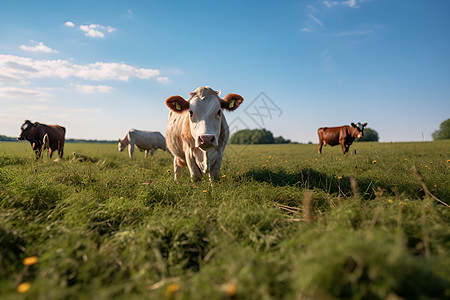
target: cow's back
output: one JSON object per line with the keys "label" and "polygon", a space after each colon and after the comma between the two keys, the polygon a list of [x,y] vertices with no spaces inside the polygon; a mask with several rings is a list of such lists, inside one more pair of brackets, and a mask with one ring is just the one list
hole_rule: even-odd
{"label": "cow's back", "polygon": [[318,129],[318,133],[319,137],[321,143],[327,144],[332,146],[337,145],[340,143],[340,139],[344,138],[349,126],[347,124],[346,126],[334,127],[322,127]]}
{"label": "cow's back", "polygon": [[165,140],[160,132],[147,131],[143,131],[134,129],[130,129],[128,133],[128,138],[130,142],[136,145],[139,149],[148,150],[155,148],[161,148],[165,149]]}
{"label": "cow's back", "polygon": [[37,129],[37,138],[40,142],[47,133],[50,148],[55,149],[59,149],[59,148],[64,146],[65,136],[65,131],[66,131],[64,127],[57,125],[51,125],[39,124],[36,129]]}

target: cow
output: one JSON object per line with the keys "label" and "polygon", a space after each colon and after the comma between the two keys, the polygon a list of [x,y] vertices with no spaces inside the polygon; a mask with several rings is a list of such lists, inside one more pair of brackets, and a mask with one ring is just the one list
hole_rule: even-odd
{"label": "cow", "polygon": [[149,150],[150,150],[151,157],[157,149],[161,149],[167,151],[165,139],[163,135],[159,132],[155,131],[145,131],[134,129],[130,129],[122,141],[119,137],[118,148],[119,151],[123,151],[128,144],[128,149],[129,157],[132,159],[135,145],[139,149],[145,151],[145,158],[147,158]]}
{"label": "cow", "polygon": [[318,152],[321,153],[322,147],[323,145],[327,145],[333,146],[341,143],[342,150],[344,155],[348,152],[350,146],[356,138],[361,138],[364,134],[363,132],[366,125],[367,127],[367,123],[362,124],[358,122],[357,124],[351,123],[351,126],[347,125],[338,127],[322,127],[318,129],[319,143]]}
{"label": "cow", "polygon": [[174,179],[176,181],[183,168],[187,165],[192,180],[200,180],[203,174],[207,174],[211,182],[212,177],[218,179],[223,156],[223,152],[229,138],[229,130],[223,110],[234,111],[241,105],[244,99],[241,95],[232,93],[228,94],[223,98],[220,97],[220,92],[216,91],[209,87],[202,86],[190,93],[190,97],[186,100],[180,96],[172,96],[166,99],[165,103],[170,110],[169,117],[166,129],[166,135],[167,147],[174,157]]}
{"label": "cow", "polygon": [[42,151],[48,149],[50,159],[52,156],[54,151],[57,150],[60,159],[61,157],[62,159],[65,140],[65,134],[66,130],[64,127],[57,125],[48,125],[37,122],[33,123],[27,119],[21,126],[21,135],[16,139],[21,140],[25,140],[29,141],[36,155],[36,159],[39,159],[41,157]]}

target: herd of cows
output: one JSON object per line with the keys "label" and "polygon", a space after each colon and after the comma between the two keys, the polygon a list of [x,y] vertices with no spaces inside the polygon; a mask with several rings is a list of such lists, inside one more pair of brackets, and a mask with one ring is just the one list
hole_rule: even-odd
{"label": "herd of cows", "polygon": [[[165,104],[170,110],[168,122],[166,128],[166,139],[160,132],[152,131],[144,131],[133,129],[129,130],[123,140],[119,139],[118,148],[121,152],[128,146],[129,157],[132,158],[135,147],[144,151],[147,158],[149,152],[152,156],[157,149],[168,151],[173,155],[174,177],[175,181],[184,167],[188,167],[192,179],[196,180],[201,179],[203,174],[207,174],[210,179],[218,177],[222,161],[223,152],[229,138],[229,129],[224,115],[223,110],[233,111],[241,105],[244,99],[241,95],[233,93],[227,94],[224,98],[220,98],[220,92],[216,91],[209,87],[198,87],[187,100],[180,96],[172,96],[166,99]],[[48,149],[50,158],[55,150],[62,159],[65,140],[65,128],[58,125],[48,125],[37,122],[33,123],[26,119],[21,128],[21,133],[17,140],[28,140],[35,152],[37,158],[41,157],[42,151]],[[343,153],[346,154],[355,139],[363,137],[364,128],[368,123],[351,123],[351,126],[329,127],[318,128],[319,142],[319,154],[323,145],[341,145]]]}

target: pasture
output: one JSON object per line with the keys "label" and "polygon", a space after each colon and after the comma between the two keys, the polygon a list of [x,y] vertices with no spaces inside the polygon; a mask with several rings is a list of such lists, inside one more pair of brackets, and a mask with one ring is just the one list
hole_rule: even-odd
{"label": "pasture", "polygon": [[143,153],[136,151],[132,161],[125,152],[119,153],[116,144],[66,144],[62,161],[54,162],[44,157],[36,161],[29,143],[0,142],[0,299],[308,299],[441,299],[450,297],[450,210],[424,191],[424,187],[412,170],[413,165],[424,178],[425,185],[436,198],[450,204],[450,140],[433,142],[409,143],[354,143],[345,158],[340,147],[324,147],[321,155],[317,154],[317,145],[281,145],[227,146],[219,180],[211,185],[206,179],[192,184],[186,167],[178,183],[173,182],[172,156],[158,149],[154,157],[145,160]]}

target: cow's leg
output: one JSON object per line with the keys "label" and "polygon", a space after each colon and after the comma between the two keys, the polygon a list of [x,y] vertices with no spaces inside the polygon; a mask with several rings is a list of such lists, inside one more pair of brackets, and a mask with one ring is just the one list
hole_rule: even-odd
{"label": "cow's leg", "polygon": [[148,150],[144,150],[145,159],[146,158],[148,158]]}
{"label": "cow's leg", "polygon": [[200,180],[202,176],[202,172],[201,171],[197,165],[195,161],[195,160],[194,156],[190,155],[187,155],[186,158],[186,163],[189,169],[191,177],[191,180],[196,181]]}
{"label": "cow's leg", "polygon": [[321,154],[323,143],[322,139],[319,143],[318,149],[318,153]]}
{"label": "cow's leg", "polygon": [[213,180],[211,179],[219,180],[220,176],[219,178],[220,167],[221,168],[222,159],[219,159],[216,163],[211,169],[209,173],[209,178],[211,182]]}
{"label": "cow's leg", "polygon": [[58,149],[58,153],[60,158],[62,158],[63,154],[64,145],[60,145]]}
{"label": "cow's leg", "polygon": [[342,146],[343,154],[346,155],[349,149],[349,145],[348,145],[344,143],[343,145],[342,143]]}
{"label": "cow's leg", "polygon": [[348,144],[346,145],[346,149],[345,153],[348,153],[350,145]]}
{"label": "cow's leg", "polygon": [[153,156],[155,152],[155,150],[156,149],[152,148],[150,150],[150,155]]}
{"label": "cow's leg", "polygon": [[48,150],[48,154],[49,158],[52,158],[53,153],[53,149],[49,147]]}
{"label": "cow's leg", "polygon": [[131,158],[133,157],[134,149],[134,143],[132,143],[130,142],[128,146],[129,156]]}
{"label": "cow's leg", "polygon": [[176,157],[174,157],[174,163],[173,161],[174,167],[174,179],[176,182],[182,170],[186,164],[185,162],[180,159]]}

